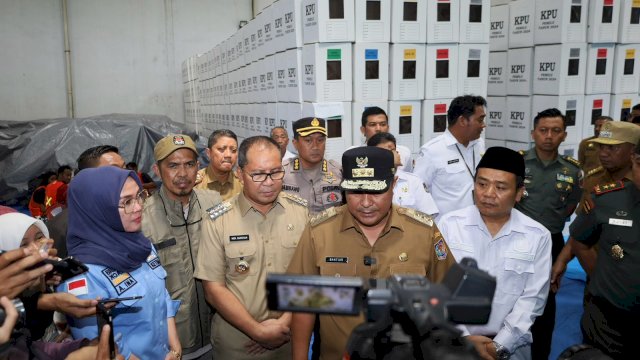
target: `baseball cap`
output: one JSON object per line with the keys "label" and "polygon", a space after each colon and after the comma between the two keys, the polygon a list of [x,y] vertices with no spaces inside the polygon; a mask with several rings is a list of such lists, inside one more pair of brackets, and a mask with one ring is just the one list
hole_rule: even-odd
{"label": "baseball cap", "polygon": [[629,122],[615,121],[608,121],[603,124],[599,136],[596,138],[589,141],[609,145],[618,145],[626,142],[635,145],[640,141],[640,126]]}
{"label": "baseball cap", "polygon": [[525,168],[524,159],[522,155],[515,151],[504,147],[492,147],[487,149],[477,166],[477,169],[484,168],[489,168],[509,172],[517,176],[524,177],[525,175]]}
{"label": "baseball cap", "polygon": [[186,148],[191,150],[197,155],[197,150],[195,144],[192,139],[188,135],[178,134],[169,134],[157,142],[154,149],[154,157],[156,161],[160,161],[166,158],[172,153],[177,150],[182,148]]}
{"label": "baseball cap", "polygon": [[362,147],[357,147],[346,151],[342,156],[343,180],[341,184],[341,188],[346,191],[359,191],[377,193],[381,193],[386,192],[393,183],[395,173],[395,169],[393,153],[389,150],[371,146],[366,146]]}
{"label": "baseball cap", "polygon": [[320,118],[312,117],[308,117],[297,120],[293,124],[293,132],[300,136],[305,137],[310,135],[314,133],[321,133],[327,136],[327,131],[325,127],[325,120]]}

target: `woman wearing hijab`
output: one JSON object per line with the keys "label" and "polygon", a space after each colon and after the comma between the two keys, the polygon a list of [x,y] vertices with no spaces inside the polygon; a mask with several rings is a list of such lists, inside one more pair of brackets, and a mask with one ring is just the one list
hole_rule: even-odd
{"label": "woman wearing hijab", "polygon": [[[166,272],[161,266],[155,250],[148,239],[141,232],[142,210],[146,195],[138,178],[134,172],[111,167],[83,169],[70,184],[68,195],[69,222],[67,239],[68,253],[88,266],[89,272],[70,279],[59,286],[57,290],[71,293],[81,298],[118,298],[143,296],[139,299],[122,301],[112,309],[114,334],[122,334],[122,339],[118,343],[119,350],[127,359],[133,354],[142,359],[181,359],[181,348],[176,331],[174,318],[180,303],[171,299],[165,287]],[[74,338],[95,338],[98,334],[96,319],[90,318],[80,319],[70,318],[69,322]]]}

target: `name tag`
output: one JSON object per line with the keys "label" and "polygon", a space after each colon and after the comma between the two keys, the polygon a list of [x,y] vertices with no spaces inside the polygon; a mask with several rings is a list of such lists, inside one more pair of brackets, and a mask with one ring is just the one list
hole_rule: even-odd
{"label": "name tag", "polygon": [[325,260],[325,262],[330,263],[348,263],[348,257],[326,257]]}
{"label": "name tag", "polygon": [[249,236],[248,234],[246,235],[234,235],[229,237],[229,240],[233,242],[234,241],[249,241]]}
{"label": "name tag", "polygon": [[567,182],[568,183],[573,184],[574,182],[574,181],[573,177],[567,175],[561,174],[557,174],[557,181]]}
{"label": "name tag", "polygon": [[620,226],[631,227],[633,226],[633,220],[618,219],[614,218],[610,218],[609,220],[609,224],[612,225]]}
{"label": "name tag", "polygon": [[447,163],[448,165],[457,163],[461,160],[459,158],[457,159],[449,160]]}

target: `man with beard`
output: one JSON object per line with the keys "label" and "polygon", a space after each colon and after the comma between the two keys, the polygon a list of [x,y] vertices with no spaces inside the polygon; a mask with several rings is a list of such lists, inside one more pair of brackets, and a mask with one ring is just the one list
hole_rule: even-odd
{"label": "man with beard", "polygon": [[294,139],[293,144],[298,152],[298,157],[291,158],[283,163],[286,173],[283,182],[283,191],[300,196],[307,201],[310,212],[314,214],[333,206],[338,206],[342,204],[342,196],[340,185],[342,178],[342,169],[335,161],[324,159],[327,134],[324,119],[308,117],[293,122]]}
{"label": "man with beard", "polygon": [[177,330],[183,350],[183,359],[211,359],[211,350],[209,324],[211,315],[211,311],[206,302],[202,283],[193,277],[201,235],[202,219],[208,217],[207,211],[214,207],[222,201],[217,191],[194,189],[198,168],[197,151],[193,141],[188,135],[169,135],[157,142],[154,151],[155,163],[152,170],[162,179],[162,186],[145,203],[142,225],[143,232],[154,244],[162,265],[167,272],[166,287],[173,300],[181,300],[181,305],[175,319]]}
{"label": "man with beard", "polygon": [[208,146],[205,152],[210,162],[208,166],[197,173],[196,188],[214,190],[219,193],[224,201],[241,192],[242,186],[234,170],[237,159],[238,144],[236,134],[230,130],[223,129],[213,131],[208,140]]}

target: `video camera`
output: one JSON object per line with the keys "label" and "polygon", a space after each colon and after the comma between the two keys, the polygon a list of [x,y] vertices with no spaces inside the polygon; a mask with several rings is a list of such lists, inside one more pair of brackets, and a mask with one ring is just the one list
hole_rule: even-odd
{"label": "video camera", "polygon": [[495,278],[477,268],[477,263],[472,258],[464,258],[461,262],[452,266],[440,284],[430,283],[425,277],[416,275],[395,275],[387,279],[370,279],[366,281],[360,278],[311,276],[280,274],[269,274],[267,278],[267,302],[271,310],[325,314],[356,315],[363,311],[367,321],[354,328],[345,350],[350,359],[475,359],[479,358],[472,345],[460,339],[461,331],[453,324],[486,324],[489,319],[496,282]]}

